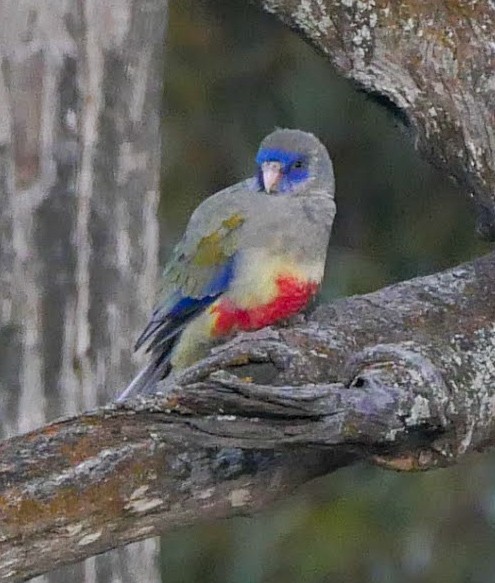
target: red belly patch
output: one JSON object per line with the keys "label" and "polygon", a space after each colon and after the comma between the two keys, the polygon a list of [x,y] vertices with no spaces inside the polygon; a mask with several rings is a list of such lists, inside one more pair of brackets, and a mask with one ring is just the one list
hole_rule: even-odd
{"label": "red belly patch", "polygon": [[212,314],[218,314],[213,329],[214,336],[223,336],[239,330],[245,331],[256,330],[273,324],[280,320],[287,318],[296,314],[306,306],[310,298],[316,294],[319,285],[313,281],[303,281],[294,277],[282,276],[276,279],[277,293],[275,299],[268,303],[257,307],[247,309],[239,308],[230,300],[226,299],[222,300],[211,310]]}

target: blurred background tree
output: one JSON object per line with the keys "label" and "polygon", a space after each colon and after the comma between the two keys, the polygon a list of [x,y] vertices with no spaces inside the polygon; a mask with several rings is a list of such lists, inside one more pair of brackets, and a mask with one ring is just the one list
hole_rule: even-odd
{"label": "blurred background tree", "polygon": [[[489,248],[475,238],[473,214],[466,197],[453,184],[420,159],[399,119],[332,72],[327,62],[290,31],[243,0],[171,0],[167,40],[162,193],[162,264],[183,230],[191,211],[208,195],[252,173],[254,154],[260,139],[276,126],[295,127],[314,132],[328,147],[335,164],[338,214],[331,242],[323,299],[370,291],[399,280],[440,270],[485,252]],[[161,549],[164,583],[222,583],[425,582],[482,583],[495,580],[495,557],[491,551],[495,542],[495,493],[492,485],[495,474],[494,457],[472,458],[459,467],[417,475],[399,474],[364,466],[344,470],[319,482],[262,516],[199,527],[163,539]]]}

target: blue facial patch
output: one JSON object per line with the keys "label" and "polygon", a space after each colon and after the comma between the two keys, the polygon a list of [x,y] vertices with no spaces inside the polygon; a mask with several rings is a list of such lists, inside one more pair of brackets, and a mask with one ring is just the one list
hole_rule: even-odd
{"label": "blue facial patch", "polygon": [[282,178],[278,186],[278,192],[286,192],[291,191],[294,186],[306,180],[309,176],[308,163],[307,156],[301,155],[300,153],[277,149],[265,148],[259,151],[256,160],[258,167],[258,186],[260,190],[264,190],[263,176],[261,167],[264,162],[277,162],[281,164],[282,168]]}

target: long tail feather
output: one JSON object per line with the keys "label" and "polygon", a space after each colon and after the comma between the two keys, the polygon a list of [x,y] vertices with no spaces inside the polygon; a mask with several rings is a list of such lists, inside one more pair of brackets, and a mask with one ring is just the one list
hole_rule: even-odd
{"label": "long tail feather", "polygon": [[152,361],[142,369],[128,386],[114,401],[119,402],[141,395],[144,396],[157,392],[157,384],[168,374],[170,367],[169,358],[165,358],[160,362]]}

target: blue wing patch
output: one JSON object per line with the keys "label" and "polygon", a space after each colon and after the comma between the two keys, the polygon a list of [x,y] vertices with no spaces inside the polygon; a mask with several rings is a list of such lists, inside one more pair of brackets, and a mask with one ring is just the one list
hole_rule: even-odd
{"label": "blue wing patch", "polygon": [[162,306],[157,306],[148,325],[136,342],[135,349],[137,350],[151,338],[150,344],[147,351],[161,351],[164,357],[169,353],[177,338],[190,320],[206,307],[215,301],[220,294],[227,290],[234,275],[235,265],[235,256],[231,256],[217,271],[212,279],[202,288],[199,297],[183,296],[178,290],[174,299],[170,302],[173,306],[167,310]]}

